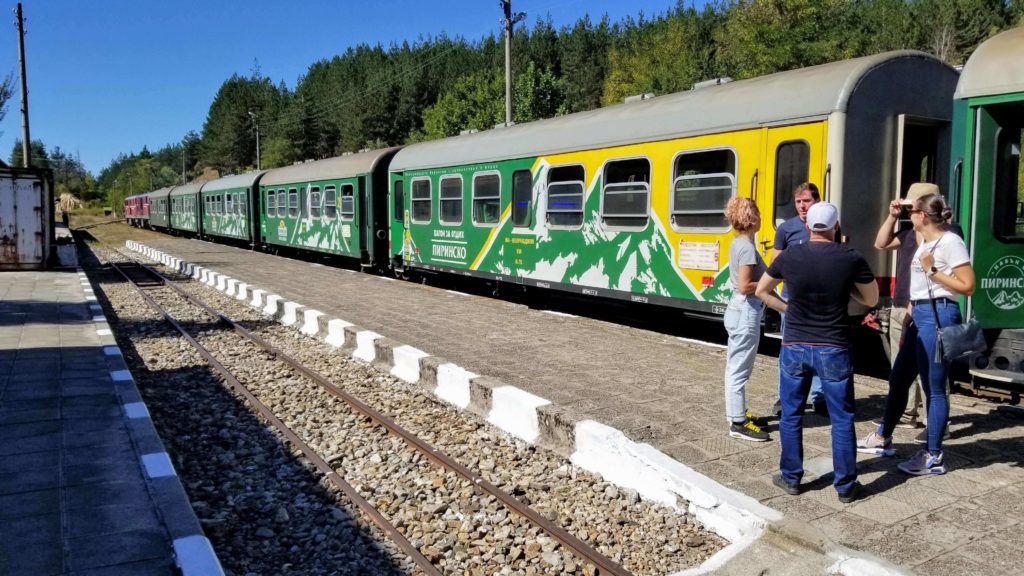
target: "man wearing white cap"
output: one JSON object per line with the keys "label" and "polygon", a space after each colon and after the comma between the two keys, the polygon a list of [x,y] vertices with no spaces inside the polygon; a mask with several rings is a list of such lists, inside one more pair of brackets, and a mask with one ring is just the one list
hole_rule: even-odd
{"label": "man wearing white cap", "polygon": [[[792,246],[775,258],[757,286],[756,295],[772,308],[787,315],[779,359],[780,396],[782,407],[779,429],[781,445],[780,473],[773,478],[773,483],[791,495],[799,494],[803,470],[803,448],[802,435],[803,415],[813,376],[819,376],[832,423],[833,482],[842,503],[852,502],[861,494],[861,487],[857,480],[854,417],[853,363],[851,351],[852,331],[847,310],[851,297],[865,306],[873,307],[878,301],[878,289],[873,273],[862,255],[850,246],[834,243],[838,222],[838,211],[832,203],[821,202],[809,207],[806,224],[810,237],[809,242]],[[770,296],[783,280],[789,288],[788,303]]]}

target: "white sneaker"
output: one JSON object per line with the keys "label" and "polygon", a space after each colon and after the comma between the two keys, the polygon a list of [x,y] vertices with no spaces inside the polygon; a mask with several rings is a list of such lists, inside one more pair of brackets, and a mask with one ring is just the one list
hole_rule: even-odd
{"label": "white sneaker", "polygon": [[943,464],[943,454],[933,455],[926,450],[920,450],[910,459],[897,465],[904,472],[913,475],[945,474],[946,470]]}
{"label": "white sneaker", "polygon": [[857,451],[862,453],[888,457],[895,455],[895,450],[892,445],[892,439],[883,439],[876,431],[872,431],[857,443]]}

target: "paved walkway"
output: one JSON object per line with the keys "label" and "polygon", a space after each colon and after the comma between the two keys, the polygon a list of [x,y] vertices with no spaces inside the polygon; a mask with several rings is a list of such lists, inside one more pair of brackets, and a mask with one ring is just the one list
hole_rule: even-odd
{"label": "paved walkway", "polygon": [[193,513],[132,380],[84,273],[31,271],[0,273],[0,575],[90,574],[218,574],[219,567]]}
{"label": "paved walkway", "polygon": [[[1024,472],[1021,463],[1024,447],[1020,413],[961,396],[952,399],[951,438],[946,445],[947,475],[909,478],[895,467],[918,448],[911,440],[917,431],[898,430],[895,437],[900,458],[886,459],[860,455],[858,469],[869,496],[851,505],[840,504],[826,476],[832,471],[828,419],[809,414],[805,426],[806,493],[789,497],[770,484],[771,474],[777,470],[779,442],[758,444],[732,439],[726,433],[722,379],[725,352],[719,348],[694,344],[661,334],[584,318],[555,315],[497,299],[483,298],[191,240],[161,238],[140,234],[140,241],[158,250],[262,288],[454,362],[470,370],[521,387],[585,417],[616,427],[633,439],[648,442],[683,463],[778,510],[807,529],[853,549],[871,553],[920,574],[1002,574],[1019,572],[1024,563]],[[867,433],[881,414],[887,385],[883,380],[857,376],[857,435]],[[777,385],[777,361],[760,355],[747,394],[754,410],[769,411]]]}

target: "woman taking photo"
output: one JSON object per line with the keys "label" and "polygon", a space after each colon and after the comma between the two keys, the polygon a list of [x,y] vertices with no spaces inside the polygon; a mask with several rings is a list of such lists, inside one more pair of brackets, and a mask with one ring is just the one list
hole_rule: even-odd
{"label": "woman taking photo", "polygon": [[765,305],[754,295],[759,279],[766,269],[766,265],[756,248],[754,237],[760,226],[760,214],[756,205],[750,198],[731,198],[725,208],[725,213],[735,233],[729,252],[730,287],[733,293],[725,313],[724,324],[729,336],[725,374],[725,394],[726,414],[730,424],[729,436],[740,439],[761,442],[769,440],[769,435],[754,421],[758,418],[746,409],[745,387],[751,375],[760,337],[761,322]]}
{"label": "woman taking photo", "polygon": [[937,328],[959,324],[962,319],[957,298],[962,295],[970,296],[975,290],[975,277],[964,241],[954,233],[948,232],[946,223],[952,213],[942,196],[931,194],[915,200],[910,209],[910,218],[915,231],[921,234],[923,241],[918,248],[911,263],[910,304],[910,317],[891,372],[884,419],[878,430],[870,433],[858,443],[858,452],[887,456],[894,455],[891,436],[906,404],[909,388],[919,370],[928,405],[927,449],[921,450],[909,460],[898,465],[902,471],[912,475],[943,474],[946,470],[943,460],[942,441],[948,419],[949,407],[946,383],[950,366],[941,356],[936,357]]}

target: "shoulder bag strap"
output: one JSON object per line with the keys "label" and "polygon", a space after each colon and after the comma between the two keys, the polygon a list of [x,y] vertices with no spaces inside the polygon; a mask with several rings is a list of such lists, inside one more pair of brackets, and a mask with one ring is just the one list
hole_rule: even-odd
{"label": "shoulder bag strap", "polygon": [[[932,288],[932,281],[930,280],[929,271],[925,271],[925,279],[929,295],[929,299],[933,313],[937,330],[941,330],[941,323],[937,311],[936,300]],[[930,250],[930,253],[933,254],[945,233],[943,233]],[[934,265],[934,259],[933,261],[933,267]]]}

